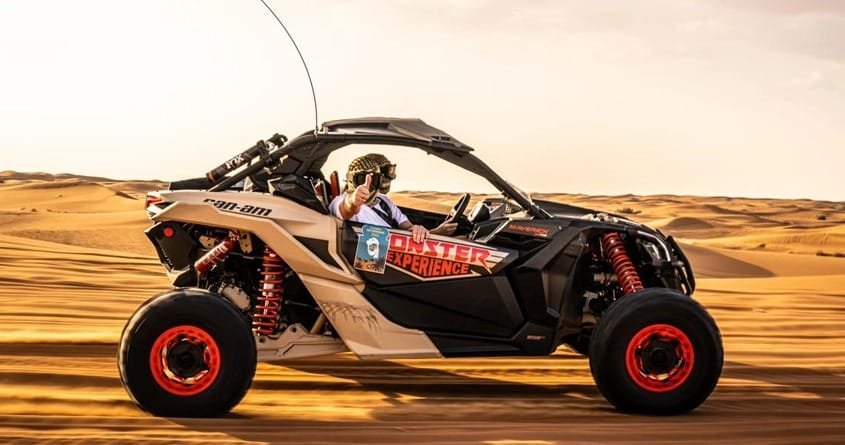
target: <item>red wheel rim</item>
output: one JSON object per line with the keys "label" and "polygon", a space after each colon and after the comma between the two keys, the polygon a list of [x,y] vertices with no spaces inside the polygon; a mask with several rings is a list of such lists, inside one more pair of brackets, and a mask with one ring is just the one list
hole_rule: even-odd
{"label": "red wheel rim", "polygon": [[636,333],[629,342],[626,350],[625,361],[628,374],[635,384],[645,390],[656,393],[662,393],[674,390],[681,386],[691,375],[694,363],[694,351],[692,343],[684,332],[673,326],[665,324],[654,324],[645,327]]}
{"label": "red wheel rim", "polygon": [[215,340],[204,330],[195,326],[187,325],[180,325],[169,329],[160,334],[154,343],[150,352],[150,368],[154,379],[159,386],[171,394],[179,396],[192,396],[200,393],[209,388],[214,382],[219,374],[221,361],[219,348]]}

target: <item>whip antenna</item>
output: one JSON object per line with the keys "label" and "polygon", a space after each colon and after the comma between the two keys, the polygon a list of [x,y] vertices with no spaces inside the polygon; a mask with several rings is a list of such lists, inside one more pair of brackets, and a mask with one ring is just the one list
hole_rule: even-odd
{"label": "whip antenna", "polygon": [[311,89],[314,108],[314,113],[315,125],[314,129],[315,137],[319,129],[319,124],[317,102],[316,95],[312,79],[308,67],[302,54],[292,35],[282,21],[265,0],[259,0],[267,9],[281,26],[289,38],[297,52],[301,60],[305,70],[309,83]]}

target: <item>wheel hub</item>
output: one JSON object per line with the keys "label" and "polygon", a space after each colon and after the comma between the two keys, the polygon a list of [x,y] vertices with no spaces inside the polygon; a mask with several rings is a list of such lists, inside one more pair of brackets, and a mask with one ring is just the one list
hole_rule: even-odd
{"label": "wheel hub", "polygon": [[181,325],[169,329],[161,333],[155,341],[150,351],[150,370],[153,378],[160,387],[171,394],[179,396],[190,396],[198,394],[211,387],[220,372],[221,360],[219,348],[213,337],[207,332],[199,327],[188,325]]}
{"label": "wheel hub", "polygon": [[206,368],[203,357],[204,345],[194,343],[188,340],[184,339],[170,349],[166,355],[166,361],[168,369],[175,375],[184,379],[195,376]]}
{"label": "wheel hub", "polygon": [[640,355],[643,363],[643,370],[648,374],[656,375],[665,374],[672,370],[676,366],[678,365],[679,359],[676,352],[676,346],[670,342],[657,338],[649,342],[642,350]]}
{"label": "wheel hub", "polygon": [[687,335],[677,327],[666,324],[651,324],[636,332],[629,342],[625,354],[625,363],[627,372],[632,381],[640,388],[650,392],[659,393],[668,392],[676,389],[687,381],[692,372],[695,355],[692,343]]}

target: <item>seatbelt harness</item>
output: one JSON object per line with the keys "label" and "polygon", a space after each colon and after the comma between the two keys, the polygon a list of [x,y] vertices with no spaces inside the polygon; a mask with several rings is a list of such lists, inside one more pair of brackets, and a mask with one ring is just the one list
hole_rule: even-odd
{"label": "seatbelt harness", "polygon": [[389,205],[385,202],[378,196],[376,199],[376,206],[373,207],[373,210],[389,224],[391,228],[399,229],[399,224],[397,220],[393,217]]}

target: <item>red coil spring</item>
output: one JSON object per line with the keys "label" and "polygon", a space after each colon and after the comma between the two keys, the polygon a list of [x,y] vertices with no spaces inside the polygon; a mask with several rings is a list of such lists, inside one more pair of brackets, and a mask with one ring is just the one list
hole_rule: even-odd
{"label": "red coil spring", "polygon": [[229,236],[211,249],[194,263],[194,267],[198,275],[202,275],[209,271],[216,265],[224,261],[236,244],[240,236],[238,232],[234,231],[230,231]]}
{"label": "red coil spring", "polygon": [[644,287],[636,269],[627,252],[621,238],[618,233],[611,232],[601,236],[601,243],[605,256],[610,262],[616,274],[619,283],[625,295],[644,289]]}
{"label": "red coil spring", "polygon": [[265,245],[263,258],[259,293],[253,314],[252,328],[256,332],[263,335],[272,335],[277,327],[280,315],[285,267],[284,261],[269,247]]}

